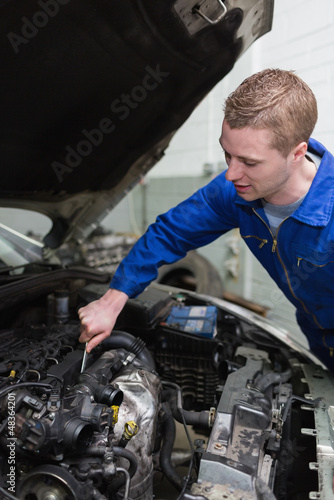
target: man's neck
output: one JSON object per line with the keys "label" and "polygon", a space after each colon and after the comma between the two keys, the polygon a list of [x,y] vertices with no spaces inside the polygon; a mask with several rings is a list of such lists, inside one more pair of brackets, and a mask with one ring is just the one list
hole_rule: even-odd
{"label": "man's neck", "polygon": [[275,205],[289,205],[296,202],[301,198],[306,195],[310,188],[317,171],[317,167],[314,162],[310,159],[304,157],[303,161],[300,167],[291,176],[289,180],[289,185],[284,193],[280,193],[269,198],[264,200],[268,203]]}

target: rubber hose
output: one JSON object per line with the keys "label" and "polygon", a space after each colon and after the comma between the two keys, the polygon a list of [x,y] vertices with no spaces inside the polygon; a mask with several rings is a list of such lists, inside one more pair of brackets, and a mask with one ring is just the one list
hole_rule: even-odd
{"label": "rubber hose", "polygon": [[[211,426],[210,421],[210,413],[207,409],[199,412],[192,411],[188,411],[178,406],[177,401],[177,394],[175,390],[167,390],[163,392],[163,401],[169,401],[170,406],[174,419],[180,423],[186,422],[187,425],[199,426],[201,427],[208,428]],[[184,417],[182,419],[181,413]]]}
{"label": "rubber hose", "polygon": [[[120,447],[114,446],[113,449],[114,455],[117,457],[121,457],[126,459],[129,461],[129,465],[128,472],[131,478],[133,477],[136,472],[138,465],[137,459],[134,454],[130,451]],[[123,474],[122,477],[117,478],[110,486],[110,490],[117,493],[119,489],[123,487],[126,482],[126,478]]]}
{"label": "rubber hose", "polygon": [[108,350],[118,348],[122,348],[135,354],[142,363],[150,370],[155,370],[156,368],[155,362],[151,354],[147,348],[142,340],[135,337],[131,334],[127,332],[115,330],[116,331],[112,331],[111,335],[100,344],[104,350]]}
{"label": "rubber hose", "polygon": [[263,393],[272,385],[280,383],[284,383],[291,378],[292,373],[290,369],[289,369],[280,374],[276,373],[273,372],[263,376],[260,379],[256,384],[256,389]]}
{"label": "rubber hose", "polygon": [[210,412],[206,410],[199,412],[189,411],[182,409],[177,409],[172,412],[174,417],[178,422],[183,423],[183,420],[180,414],[182,412],[185,421],[187,425],[199,426],[202,427],[209,428],[210,426],[209,420],[210,416]]}
{"label": "rubber hose", "polygon": [[124,458],[128,460],[130,465],[129,466],[128,471],[131,478],[133,477],[136,472],[138,465],[137,459],[136,458],[134,454],[130,451],[121,447],[115,446],[113,448],[114,455],[117,457],[121,457]]}
{"label": "rubber hose", "polygon": [[162,405],[164,412],[163,440],[163,444],[160,453],[160,464],[162,471],[170,483],[179,491],[181,491],[182,485],[182,481],[180,477],[173,466],[171,462],[171,456],[174,444],[176,432],[174,420],[169,407],[168,403],[163,403]]}

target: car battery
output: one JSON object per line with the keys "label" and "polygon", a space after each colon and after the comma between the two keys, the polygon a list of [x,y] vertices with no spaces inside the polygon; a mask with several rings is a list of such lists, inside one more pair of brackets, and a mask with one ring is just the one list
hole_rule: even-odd
{"label": "car battery", "polygon": [[166,320],[167,325],[173,328],[176,328],[184,332],[195,334],[207,338],[212,338],[216,335],[217,308],[214,306],[184,306],[180,307],[176,306],[172,308],[170,313]]}

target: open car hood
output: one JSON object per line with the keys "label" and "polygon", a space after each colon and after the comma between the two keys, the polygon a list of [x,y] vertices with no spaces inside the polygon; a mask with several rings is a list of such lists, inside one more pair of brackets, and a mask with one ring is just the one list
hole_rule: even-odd
{"label": "open car hood", "polygon": [[2,177],[0,206],[32,209],[48,215],[53,220],[53,227],[45,239],[45,244],[54,249],[71,238],[81,242],[117,203],[162,156],[171,138],[203,98],[231,69],[237,59],[253,41],[271,29],[274,0],[206,0],[199,2],[192,0],[94,0],[6,0],[1,2],[0,11],[2,76],[0,80],[0,108]]}

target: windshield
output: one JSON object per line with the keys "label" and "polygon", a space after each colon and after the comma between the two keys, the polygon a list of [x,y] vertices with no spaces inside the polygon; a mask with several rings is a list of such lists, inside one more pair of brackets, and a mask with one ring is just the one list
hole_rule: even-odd
{"label": "windshield", "polygon": [[50,230],[52,226],[52,222],[50,218],[40,213],[29,210],[13,208],[0,208],[0,223],[1,223],[23,235],[31,237],[41,242],[45,236]]}
{"label": "windshield", "polygon": [[8,267],[19,268],[15,269],[15,273],[19,273],[23,271],[23,267],[28,263],[43,260],[43,251],[44,245],[40,242],[34,240],[11,229],[0,223],[0,270]]}
{"label": "windshield", "polygon": [[[7,242],[0,236],[0,273],[9,267],[23,266],[29,262],[16,251],[12,248],[10,244]],[[22,268],[16,270],[17,273],[22,272]]]}

